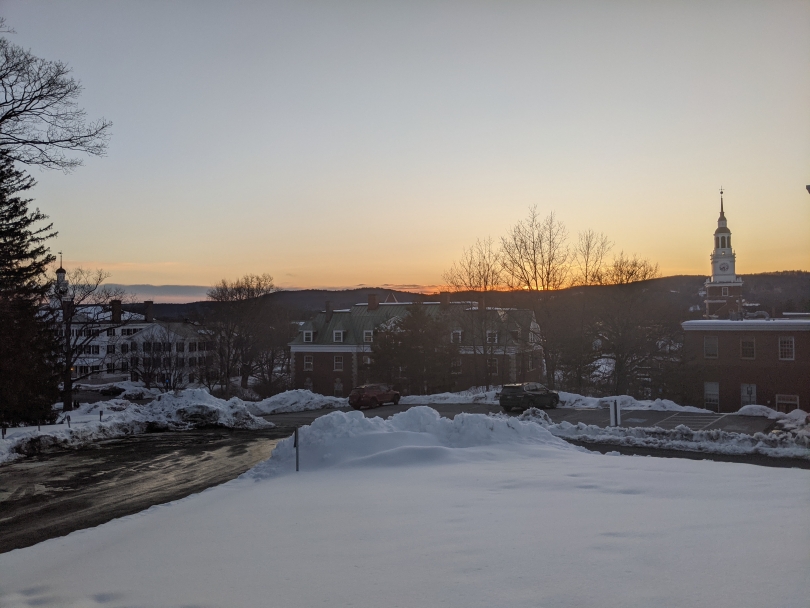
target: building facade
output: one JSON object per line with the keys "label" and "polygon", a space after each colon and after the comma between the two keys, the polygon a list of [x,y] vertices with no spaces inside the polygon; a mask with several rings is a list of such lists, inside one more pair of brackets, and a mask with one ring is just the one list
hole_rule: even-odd
{"label": "building facade", "polygon": [[[313,320],[300,324],[297,337],[290,343],[291,378],[292,388],[306,389],[326,395],[345,396],[356,386],[380,380],[369,376],[368,369],[372,362],[375,337],[398,319],[405,319],[411,306],[421,306],[428,315],[447,314],[452,321],[445,341],[454,346],[458,354],[451,363],[452,390],[463,390],[475,385],[538,380],[542,377],[543,367],[542,350],[538,341],[539,329],[532,311],[517,309],[479,308],[475,302],[451,302],[445,293],[441,302],[403,303],[393,301],[379,303],[375,295],[370,295],[367,303],[357,304],[348,309],[333,310],[329,304]],[[482,331],[474,331],[473,326],[487,328]]]}
{"label": "building facade", "polygon": [[712,274],[705,283],[705,320],[684,321],[684,357],[690,369],[692,402],[717,412],[733,412],[746,405],[761,404],[783,412],[810,406],[810,317],[797,314],[782,319],[771,319],[765,311],[746,312],[746,308],[756,307],[743,299],[742,280],[736,274],[736,255],[731,246],[731,235],[724,212],[721,189],[721,209],[715,232],[711,260]]}
{"label": "building facade", "polygon": [[686,360],[696,369],[695,401],[709,410],[720,412],[733,412],[747,404],[761,404],[786,413],[797,408],[808,410],[810,403],[810,318],[784,319],[710,320],[687,321],[682,324],[685,333],[684,348]]}

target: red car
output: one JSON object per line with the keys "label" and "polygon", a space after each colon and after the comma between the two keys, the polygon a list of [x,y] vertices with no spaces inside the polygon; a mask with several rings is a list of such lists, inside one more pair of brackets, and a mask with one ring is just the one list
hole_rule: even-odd
{"label": "red car", "polygon": [[348,399],[350,406],[355,409],[375,408],[389,402],[397,405],[400,399],[400,393],[393,390],[390,386],[383,384],[368,384],[356,387],[351,392]]}

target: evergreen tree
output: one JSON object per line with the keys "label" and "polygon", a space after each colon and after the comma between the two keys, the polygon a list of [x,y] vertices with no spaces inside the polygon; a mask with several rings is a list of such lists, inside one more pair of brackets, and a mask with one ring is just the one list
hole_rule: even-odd
{"label": "evergreen tree", "polygon": [[51,224],[44,224],[47,217],[37,209],[29,211],[31,200],[18,196],[34,187],[35,180],[15,168],[12,160],[6,156],[0,156],[0,422],[13,425],[52,418],[51,406],[58,397],[55,333],[49,317],[42,311],[51,285],[46,278],[47,268],[55,259],[44,242],[55,236]]}

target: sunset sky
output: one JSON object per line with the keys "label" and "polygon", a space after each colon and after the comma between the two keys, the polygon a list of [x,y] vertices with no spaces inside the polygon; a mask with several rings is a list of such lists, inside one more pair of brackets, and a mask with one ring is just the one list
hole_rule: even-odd
{"label": "sunset sky", "polygon": [[554,210],[572,234],[590,228],[606,233],[619,249],[658,261],[663,274],[707,274],[722,185],[740,273],[810,269],[810,59],[810,2],[340,2],[325,2],[0,2],[1,13],[17,33],[9,38],[43,58],[66,61],[85,86],[81,101],[90,118],[105,117],[114,123],[108,156],[90,159],[72,174],[34,170],[36,204],[53,219],[59,234],[51,249],[64,251],[66,266],[103,267],[115,283],[204,285],[248,273],[271,273],[281,287],[341,287],[361,285],[437,285],[444,270],[478,237],[499,237],[535,204],[543,215]]}

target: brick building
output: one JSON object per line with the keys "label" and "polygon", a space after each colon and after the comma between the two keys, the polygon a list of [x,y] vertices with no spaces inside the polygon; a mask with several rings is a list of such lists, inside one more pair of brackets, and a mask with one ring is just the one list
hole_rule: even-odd
{"label": "brick building", "polygon": [[705,281],[705,320],[684,321],[684,357],[691,369],[693,402],[718,412],[732,412],[747,404],[766,405],[782,412],[810,405],[810,318],[799,314],[782,319],[771,319],[765,311],[746,312],[746,308],[756,307],[743,299],[742,280],[736,273],[736,255],[731,246],[731,235],[724,212],[721,189],[721,210],[714,236],[714,246],[711,256],[712,276]]}
{"label": "brick building", "polygon": [[720,412],[732,412],[747,404],[760,404],[785,412],[798,408],[807,410],[810,403],[810,318],[789,318],[791,319],[703,320],[686,321],[682,324],[685,334],[684,348],[686,358],[697,370],[696,402],[702,400],[702,405],[708,409]]}
{"label": "brick building", "polygon": [[[371,361],[375,335],[381,328],[398,318],[403,319],[411,306],[420,305],[429,314],[449,313],[455,325],[445,338],[458,346],[459,355],[452,363],[453,390],[462,390],[478,384],[501,384],[505,382],[540,380],[543,371],[542,350],[538,341],[539,329],[532,311],[519,309],[479,308],[475,302],[451,302],[445,293],[442,301],[418,303],[378,302],[376,295],[371,294],[367,303],[357,304],[348,309],[333,310],[329,303],[313,320],[300,325],[298,335],[290,344],[291,374],[293,388],[308,389],[326,395],[346,396],[354,386],[379,380],[368,376],[367,368]],[[486,331],[474,331],[472,327],[485,327]]]}

